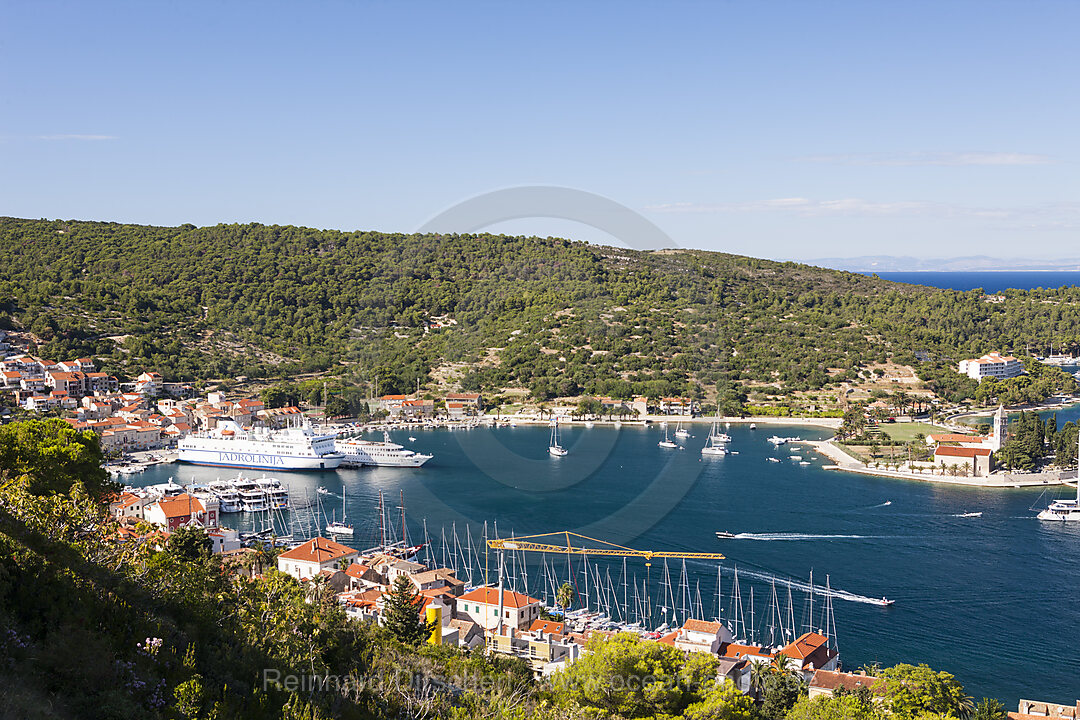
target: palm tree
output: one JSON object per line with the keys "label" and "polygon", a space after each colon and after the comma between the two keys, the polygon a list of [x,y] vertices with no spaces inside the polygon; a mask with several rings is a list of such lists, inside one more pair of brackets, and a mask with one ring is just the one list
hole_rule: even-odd
{"label": "palm tree", "polygon": [[775,671],[771,666],[763,662],[751,662],[750,683],[750,689],[751,695],[760,698],[766,690]]}
{"label": "palm tree", "polygon": [[305,598],[307,602],[313,605],[321,606],[327,603],[332,596],[332,592],[328,582],[327,576],[320,573],[309,580],[306,587]]}
{"label": "palm tree", "polygon": [[573,586],[568,582],[564,582],[559,588],[556,593],[556,602],[564,611],[568,609],[572,603],[575,594]]}
{"label": "palm tree", "polygon": [[794,676],[797,672],[791,667],[792,659],[782,652],[773,656],[771,663],[771,667],[772,671],[783,675],[790,675]]}

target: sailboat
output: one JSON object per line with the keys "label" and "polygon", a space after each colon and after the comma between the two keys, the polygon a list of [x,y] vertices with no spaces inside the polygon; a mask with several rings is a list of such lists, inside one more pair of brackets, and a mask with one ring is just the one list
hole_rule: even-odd
{"label": "sailboat", "polygon": [[676,438],[685,439],[690,437],[690,432],[682,427],[682,423],[680,419],[677,423],[676,431],[675,429],[674,434]]}
{"label": "sailboat", "polygon": [[559,444],[558,435],[558,419],[556,418],[553,423],[551,436],[548,451],[551,456],[560,457],[568,455],[568,451]]}
{"label": "sailboat", "polygon": [[677,449],[679,446],[674,442],[669,439],[667,427],[665,425],[665,435],[662,441],[658,442],[658,446],[662,448],[673,449]]}
{"label": "sailboat", "polygon": [[[731,442],[732,438],[725,432],[719,432],[719,415],[717,415],[714,420],[710,433],[710,440],[716,439],[715,440],[722,443],[726,443]],[[730,423],[728,423],[726,427],[730,427]]]}
{"label": "sailboat", "polygon": [[729,452],[726,446],[726,442],[730,441],[730,436],[724,433],[720,433],[718,427],[719,420],[717,418],[713,423],[706,445],[702,448],[701,453],[704,456],[724,456]]}
{"label": "sailboat", "polygon": [[352,536],[354,532],[353,526],[345,522],[346,516],[345,504],[346,500],[346,495],[344,485],[342,488],[342,507],[343,513],[342,518],[339,522],[336,518],[327,524],[326,531],[332,535],[345,535]]}

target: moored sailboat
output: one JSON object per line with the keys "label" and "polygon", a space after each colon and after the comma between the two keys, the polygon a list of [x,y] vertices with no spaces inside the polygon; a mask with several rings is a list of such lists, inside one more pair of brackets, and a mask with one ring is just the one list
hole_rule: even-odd
{"label": "moored sailboat", "polygon": [[558,419],[556,418],[552,425],[552,433],[550,438],[548,451],[551,456],[558,457],[562,457],[567,455],[568,451],[559,444],[558,435]]}

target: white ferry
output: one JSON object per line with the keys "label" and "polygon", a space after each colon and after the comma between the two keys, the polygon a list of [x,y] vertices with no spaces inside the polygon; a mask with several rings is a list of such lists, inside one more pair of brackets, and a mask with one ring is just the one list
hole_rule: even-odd
{"label": "white ferry", "polygon": [[225,422],[212,432],[192,434],[178,442],[178,461],[195,464],[260,469],[291,470],[327,470],[336,468],[342,463],[343,455],[335,451],[333,436],[317,434],[307,422],[278,430],[261,427],[243,429],[233,422]]}
{"label": "white ferry", "polygon": [[361,466],[402,467],[416,468],[421,466],[433,457],[432,455],[417,453],[391,441],[389,435],[384,430],[382,442],[362,440],[357,438],[339,439],[335,441],[335,450],[343,455],[341,466],[354,467]]}

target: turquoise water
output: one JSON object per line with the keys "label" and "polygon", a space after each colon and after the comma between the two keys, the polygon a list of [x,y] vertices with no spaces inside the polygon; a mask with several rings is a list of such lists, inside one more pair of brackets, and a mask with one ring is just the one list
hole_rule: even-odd
{"label": "turquoise water", "polygon": [[[924,662],[955,674],[975,697],[994,696],[1013,706],[1020,696],[1070,703],[1076,700],[1080,660],[1073,651],[1080,615],[1079,529],[1041,523],[1029,509],[1039,498],[1040,490],[986,490],[862,476],[823,470],[823,461],[805,449],[800,453],[813,464],[802,467],[765,441],[774,429],[730,428],[736,455],[705,460],[698,454],[708,430],[701,424],[682,452],[658,449],[659,429],[568,428],[562,438],[571,455],[551,459],[546,453],[548,428],[536,427],[441,431],[396,432],[395,441],[436,456],[422,470],[371,469],[282,474],[299,506],[321,500],[328,515],[345,490],[349,520],[358,526],[352,545],[366,547],[378,542],[377,501],[382,489],[391,508],[397,507],[399,489],[406,493],[408,530],[414,540],[423,537],[423,519],[433,540],[454,523],[464,543],[466,522],[477,539],[482,521],[497,521],[500,537],[568,529],[642,549],[723,552],[724,613],[728,615],[731,569],[737,563],[746,605],[750,586],[755,592],[755,626],[763,626],[769,587],[764,577],[775,574],[785,604],[787,582],[805,582],[812,568],[817,583],[828,575],[833,589],[852,594],[834,601],[839,646],[847,669],[868,663]],[[175,478],[183,483],[233,476],[223,469],[175,465],[158,467],[138,477],[140,485]],[[687,564],[692,589],[698,582],[706,615],[716,615],[716,565],[696,560]],[[630,560],[627,565],[631,580],[651,574],[654,596],[661,564]],[[829,433],[815,428],[782,428],[777,433],[819,440]],[[795,592],[795,616],[806,618],[803,594]],[[865,602],[883,595],[897,602],[889,609]],[[716,529],[742,534],[739,539],[716,540]],[[604,567],[618,584],[622,561]],[[535,595],[536,566],[530,565],[530,589]],[[316,495],[320,483],[336,496]],[[957,517],[970,512],[983,512],[979,518]]]}
{"label": "turquoise water", "polygon": [[[970,272],[881,272],[876,274],[882,278],[890,281],[964,291],[980,288],[991,294],[1007,289],[1059,288],[1065,286],[1080,285],[1080,272],[1069,271],[972,271]],[[875,273],[862,273],[870,275]]]}

